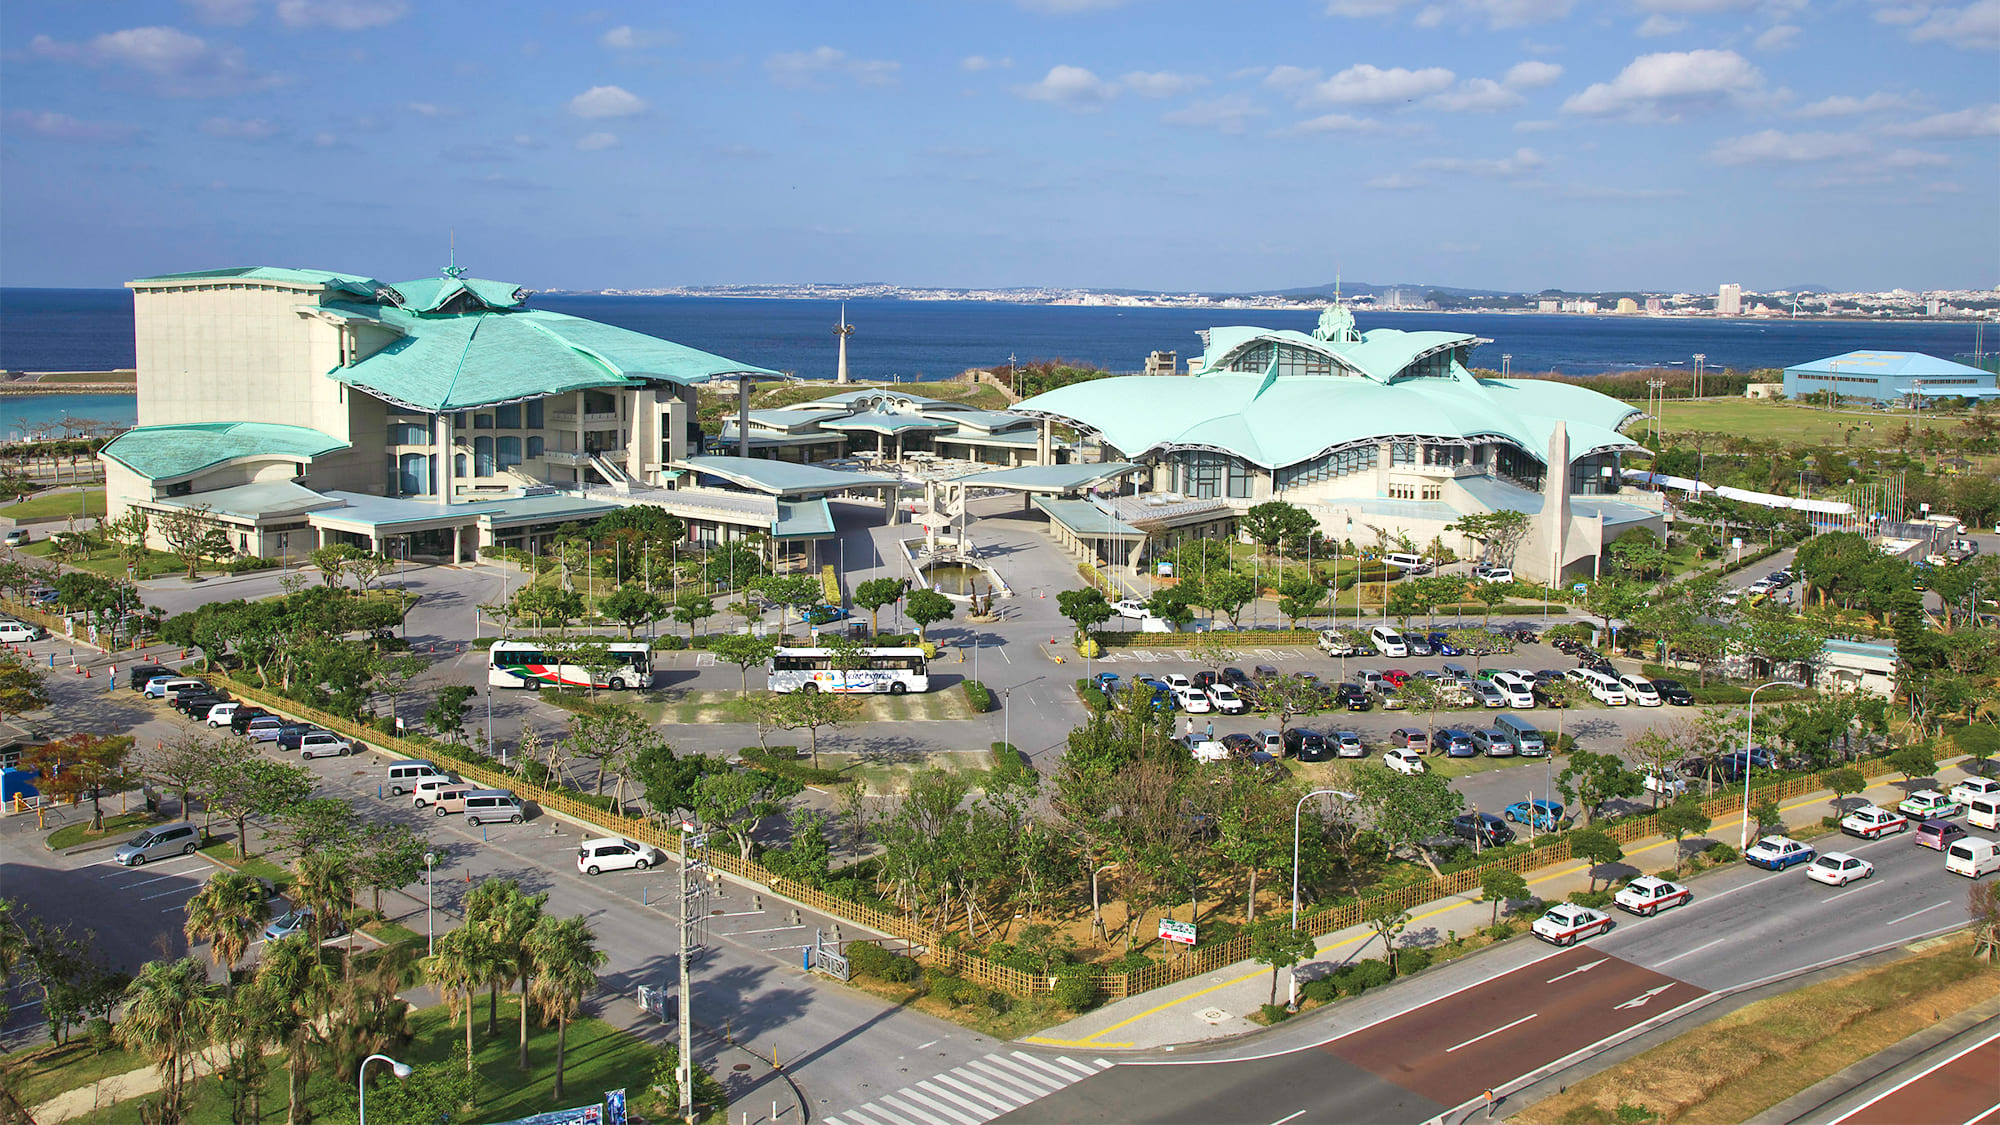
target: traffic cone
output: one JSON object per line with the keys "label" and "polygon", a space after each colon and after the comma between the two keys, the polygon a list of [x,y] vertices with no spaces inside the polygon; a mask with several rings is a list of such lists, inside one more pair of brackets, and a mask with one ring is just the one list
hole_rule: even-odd
{"label": "traffic cone", "polygon": [[84,668],[83,671],[86,678],[92,678],[92,674],[88,668]]}

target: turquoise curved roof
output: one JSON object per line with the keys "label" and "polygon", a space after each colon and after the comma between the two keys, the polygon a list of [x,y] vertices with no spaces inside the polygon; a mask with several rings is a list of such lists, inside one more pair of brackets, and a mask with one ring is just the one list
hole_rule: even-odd
{"label": "turquoise curved roof", "polygon": [[841,417],[825,418],[818,423],[824,429],[839,431],[857,430],[883,434],[890,434],[923,429],[955,429],[957,424],[953,421],[927,418],[917,414],[897,411],[877,411],[871,410]]}
{"label": "turquoise curved roof", "polygon": [[1395,437],[1448,441],[1502,439],[1543,458],[1556,421],[1566,423],[1573,457],[1603,449],[1635,447],[1616,427],[1640,411],[1616,399],[1573,385],[1539,380],[1479,380],[1454,365],[1454,377],[1380,381],[1370,378],[1311,376],[1268,377],[1262,374],[1219,372],[1188,376],[1122,376],[1074,384],[1027,399],[1013,409],[1063,419],[1095,431],[1129,459],[1157,450],[1196,447],[1223,450],[1271,470],[1310,459],[1332,449]]}
{"label": "turquoise curved roof", "polygon": [[1209,329],[1203,364],[1204,371],[1213,372],[1223,368],[1236,353],[1255,344],[1268,341],[1282,343],[1329,357],[1338,367],[1377,381],[1389,381],[1420,356],[1456,347],[1470,347],[1481,341],[1474,335],[1441,331],[1408,332],[1394,329],[1374,329],[1354,339],[1324,339],[1305,332],[1244,326],[1226,326]]}
{"label": "turquoise curved roof", "polygon": [[399,405],[425,411],[450,411],[590,388],[639,385],[652,380],[692,385],[718,376],[743,374],[781,377],[779,373],[601,322],[542,310],[521,309],[433,315],[389,305],[331,302],[322,307],[329,315],[380,324],[400,337],[374,354],[328,373],[335,379]]}
{"label": "turquoise curved roof", "polygon": [[445,276],[397,283],[390,287],[401,297],[400,307],[413,312],[435,312],[462,295],[468,295],[480,305],[490,309],[510,309],[520,307],[527,299],[528,291],[516,284],[472,278]]}
{"label": "turquoise curved roof", "polygon": [[292,459],[306,462],[319,455],[347,448],[347,444],[315,429],[281,424],[249,422],[144,426],[125,431],[103,447],[100,454],[151,480],[175,479],[232,461],[244,459]]}

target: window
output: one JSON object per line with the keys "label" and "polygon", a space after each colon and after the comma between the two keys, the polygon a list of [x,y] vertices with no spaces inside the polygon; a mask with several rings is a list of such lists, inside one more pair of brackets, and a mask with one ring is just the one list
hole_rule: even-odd
{"label": "window", "polygon": [[1267,341],[1250,346],[1243,350],[1230,360],[1226,370],[1261,374],[1271,370],[1274,360],[1278,376],[1330,376],[1336,374],[1334,363],[1327,354],[1293,344],[1283,344]]}
{"label": "window", "polygon": [[1418,487],[1414,482],[1391,482],[1388,486],[1387,492],[1390,499],[1413,500],[1417,499]]}
{"label": "window", "polygon": [[1417,443],[1399,442],[1391,444],[1391,466],[1408,465],[1416,463]]}
{"label": "window", "polygon": [[1524,488],[1539,491],[1542,485],[1545,470],[1541,460],[1512,446],[1496,446],[1494,453],[1494,469],[1499,475]]}
{"label": "window", "polygon": [[1277,470],[1274,484],[1279,490],[1333,479],[1363,471],[1372,471],[1377,464],[1378,452],[1376,445],[1368,445],[1339,451]]}
{"label": "window", "polygon": [[1443,487],[1440,483],[1432,482],[1423,485],[1421,491],[1421,500],[1436,501],[1442,500],[1443,492]]}
{"label": "window", "polygon": [[423,422],[391,421],[388,428],[388,440],[391,445],[431,445],[431,434],[428,426]]}
{"label": "window", "polygon": [[1247,463],[1238,458],[1223,454],[1191,451],[1175,454],[1177,489],[1194,498],[1211,499],[1226,496],[1232,498],[1249,498],[1252,493],[1253,472]]}
{"label": "window", "polygon": [[494,441],[491,437],[481,436],[474,439],[474,477],[491,477],[494,472]]}
{"label": "window", "polygon": [[1423,448],[1423,464],[1434,466],[1455,466],[1465,463],[1468,455],[1467,449],[1462,446],[1425,444]]}
{"label": "window", "polygon": [[531,436],[526,439],[526,457],[531,460],[541,458],[544,453],[544,439],[540,436]]}
{"label": "window", "polygon": [[506,469],[518,466],[522,463],[522,439],[517,436],[502,436],[496,439],[497,464],[500,469]]}
{"label": "window", "polygon": [[1603,495],[1614,494],[1619,491],[1618,459],[1615,454],[1600,454],[1573,460],[1570,469],[1570,492],[1574,495]]}
{"label": "window", "polygon": [[522,408],[520,403],[506,405],[496,406],[494,413],[494,421],[496,428],[505,429],[521,429],[522,415]]}
{"label": "window", "polygon": [[494,428],[494,419],[493,415],[485,413],[478,413],[473,416],[474,424],[474,429],[490,429]]}
{"label": "window", "polygon": [[431,491],[429,485],[428,456],[418,453],[404,453],[399,457],[398,492],[407,495],[425,495]]}
{"label": "window", "polygon": [[544,428],[544,401],[536,398],[525,403],[525,428],[532,429],[539,429]]}
{"label": "window", "polygon": [[459,478],[464,478],[467,474],[467,461],[466,456],[462,453],[454,454],[454,477]]}
{"label": "window", "polygon": [[615,414],[618,410],[618,402],[615,396],[608,393],[596,391],[584,391],[584,413],[589,414]]}

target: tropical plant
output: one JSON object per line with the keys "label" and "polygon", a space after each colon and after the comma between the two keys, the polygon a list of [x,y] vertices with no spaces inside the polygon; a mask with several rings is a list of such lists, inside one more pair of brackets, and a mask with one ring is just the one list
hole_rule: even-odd
{"label": "tropical plant", "polygon": [[500,987],[519,987],[522,993],[519,1014],[520,1031],[517,1067],[528,1070],[528,1046],[529,986],[534,974],[534,963],[528,939],[541,919],[548,894],[524,895],[515,880],[485,880],[465,899],[466,925],[483,929],[491,950],[493,975],[489,979],[489,1036],[497,1031],[497,997]]}
{"label": "tropical plant", "polygon": [[206,941],[210,943],[212,962],[226,970],[233,969],[269,918],[268,896],[262,882],[255,876],[240,871],[221,871],[208,881],[187,904],[184,932],[191,946]]}
{"label": "tropical plant", "polygon": [[124,1015],[115,1028],[118,1039],[128,1049],[147,1057],[157,1067],[161,1082],[161,1096],[156,1121],[168,1125],[182,1121],[184,1087],[192,1076],[192,1067],[211,1020],[220,1003],[218,989],[208,982],[206,968],[192,956],[174,961],[154,961],[144,964],[124,993]]}
{"label": "tropical plant", "polygon": [[486,982],[497,979],[498,971],[497,959],[485,931],[469,924],[436,937],[432,954],[422,959],[421,966],[427,979],[438,989],[454,1018],[463,1017],[465,1030],[466,1066],[470,1073],[473,1048],[473,1012],[477,989]]}
{"label": "tropical plant", "polygon": [[552,1096],[558,1104],[563,1100],[567,1024],[581,1012],[584,995],[597,984],[596,972],[608,959],[596,946],[596,937],[583,917],[544,917],[537,921],[526,942],[533,961],[534,974],[529,993],[544,1019],[558,1024],[558,1042]]}

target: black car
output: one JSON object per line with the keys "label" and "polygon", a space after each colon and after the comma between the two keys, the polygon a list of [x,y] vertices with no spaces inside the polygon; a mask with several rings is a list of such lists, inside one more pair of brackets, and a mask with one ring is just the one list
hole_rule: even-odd
{"label": "black car", "polygon": [[174,669],[154,664],[139,664],[128,669],[128,683],[133,691],[143,691],[147,682],[152,679],[163,676],[173,676],[177,674]]}
{"label": "black car", "polygon": [[1512,842],[1515,837],[1514,831],[1498,816],[1488,813],[1464,813],[1453,818],[1452,831],[1455,836],[1487,846],[1499,846]]}
{"label": "black car", "polygon": [[214,693],[181,694],[171,703],[175,708],[191,718],[201,719],[206,717],[208,710],[217,704],[227,701],[222,695]]}
{"label": "black car", "polygon": [[232,733],[240,735],[246,732],[249,723],[253,718],[273,714],[266,709],[253,706],[240,707],[232,713],[230,723]]}
{"label": "black car", "polygon": [[1329,760],[1334,755],[1326,740],[1319,732],[1301,728],[1291,728],[1284,732],[1283,739],[1286,755],[1304,762],[1319,762]]}
{"label": "black car", "polygon": [[280,727],[276,742],[279,747],[285,749],[298,749],[303,734],[320,728],[314,724],[303,722],[289,722]]}
{"label": "black car", "polygon": [[1543,681],[1538,679],[1531,694],[1537,706],[1558,709],[1566,708],[1567,703],[1557,696],[1545,690],[1547,684],[1558,681]]}
{"label": "black car", "polygon": [[1254,681],[1238,667],[1224,667],[1220,673],[1221,680],[1241,692],[1247,686],[1253,685]]}
{"label": "black car", "polygon": [[1226,753],[1232,758],[1245,758],[1259,749],[1258,740],[1250,734],[1238,732],[1223,735],[1221,742]]}
{"label": "black car", "polygon": [[1664,703],[1676,706],[1689,706],[1694,702],[1692,695],[1680,681],[1655,679],[1651,681],[1657,693]]}
{"label": "black car", "polygon": [[1219,673],[1212,671],[1199,671],[1192,676],[1190,681],[1195,688],[1204,689],[1217,684],[1220,680]]}
{"label": "black car", "polygon": [[1336,700],[1340,706],[1349,711],[1364,712],[1372,709],[1373,704],[1370,694],[1361,685],[1349,682],[1344,682],[1336,686]]}

